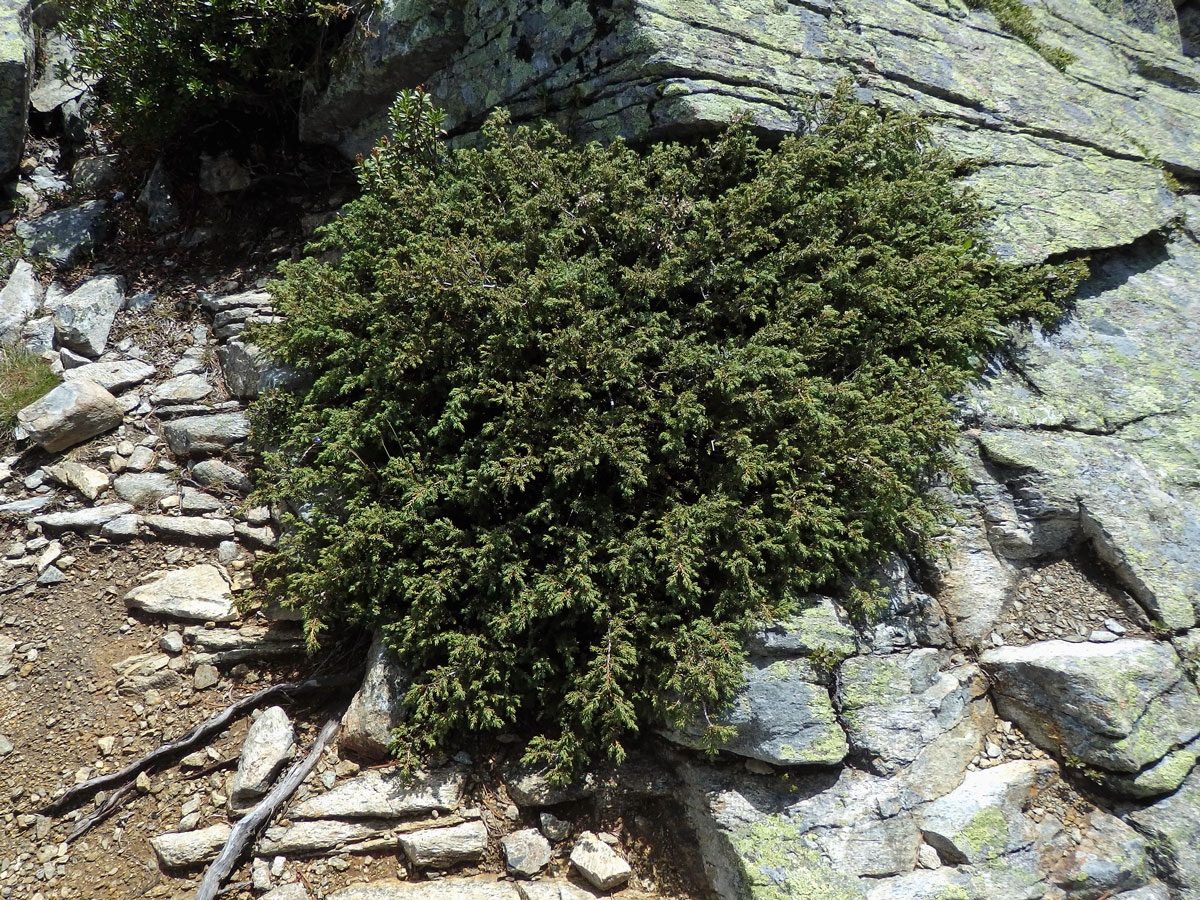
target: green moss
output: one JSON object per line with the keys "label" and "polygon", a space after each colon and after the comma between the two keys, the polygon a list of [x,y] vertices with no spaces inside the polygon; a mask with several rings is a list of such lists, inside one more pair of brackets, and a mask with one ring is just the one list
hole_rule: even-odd
{"label": "green moss", "polygon": [[799,828],[786,820],[771,818],[734,833],[731,840],[742,870],[744,888],[753,900],[861,900],[866,896],[862,885],[857,879],[839,872],[825,862],[817,850],[805,845],[803,835]]}
{"label": "green moss", "polygon": [[1019,0],[966,0],[969,7],[990,11],[1004,30],[1033,49],[1058,70],[1063,71],[1076,60],[1075,56],[1064,49],[1046,45],[1040,40],[1041,28],[1035,21],[1032,10]]}
{"label": "green moss", "polygon": [[969,824],[956,835],[956,841],[964,845],[970,851],[969,858],[972,862],[980,862],[996,858],[1004,852],[1008,844],[1008,825],[1001,810],[996,807],[988,807],[975,815]]}

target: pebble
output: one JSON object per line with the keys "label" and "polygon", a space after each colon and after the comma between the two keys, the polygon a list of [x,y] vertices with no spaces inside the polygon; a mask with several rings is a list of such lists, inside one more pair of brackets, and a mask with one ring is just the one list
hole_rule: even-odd
{"label": "pebble", "polygon": [[1090,634],[1088,640],[1092,642],[1103,643],[1114,642],[1118,639],[1118,635],[1108,630],[1093,630]]}
{"label": "pebble", "polygon": [[193,677],[193,687],[197,690],[205,690],[214,686],[219,682],[219,671],[213,666],[208,664],[204,664],[197,667]]}

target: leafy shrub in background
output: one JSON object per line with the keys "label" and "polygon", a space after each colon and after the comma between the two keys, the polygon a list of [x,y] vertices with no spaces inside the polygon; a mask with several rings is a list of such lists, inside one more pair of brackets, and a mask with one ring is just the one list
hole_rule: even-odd
{"label": "leafy shrub in background", "polygon": [[298,101],[302,80],[320,57],[328,21],[349,13],[350,7],[311,0],[73,0],[64,7],[63,31],[73,37],[79,52],[77,64],[83,71],[100,76],[114,127],[134,140],[154,141],[238,113],[251,113],[285,123]]}
{"label": "leafy shrub in background", "polygon": [[742,682],[743,636],[756,622],[781,614],[805,591],[837,585],[885,550],[916,546],[937,526],[939,508],[921,488],[949,467],[943,448],[954,432],[948,395],[963,385],[1006,322],[1025,316],[1052,317],[1074,285],[1074,272],[1002,266],[987,250],[978,203],[951,182],[952,168],[913,119],[857,105],[845,89],[813,113],[808,133],[764,149],[744,122],[697,146],[575,146],[551,126],[512,128],[500,113],[486,124],[480,149],[443,150],[428,97],[404,94],[392,113],[397,140],[384,142],[359,166],[364,195],[344,209],[314,248],[327,254],[285,266],[273,292],[286,324],[257,332],[256,340],[311,377],[311,387],[260,402],[254,427],[265,446],[264,494],[293,510],[284,540],[263,567],[271,594],[305,610],[311,639],[341,620],[381,627],[414,674],[394,748],[411,765],[424,751],[466,734],[514,728],[533,735],[525,757],[564,777],[597,753],[621,759],[625,739],[652,720],[709,721]]}

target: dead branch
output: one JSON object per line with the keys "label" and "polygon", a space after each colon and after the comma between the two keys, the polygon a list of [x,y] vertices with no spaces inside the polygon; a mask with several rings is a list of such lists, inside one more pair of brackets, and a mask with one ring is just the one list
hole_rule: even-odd
{"label": "dead branch", "polygon": [[221,884],[229,874],[249,843],[290,797],[315,767],[325,749],[333,739],[340,727],[341,711],[328,719],[318,734],[306,757],[293,766],[282,780],[269,792],[267,796],[236,824],[220,854],[206,871],[200,886],[194,900],[215,900],[220,891]]}
{"label": "dead branch", "polygon": [[87,816],[79,819],[66,838],[66,842],[71,842],[80,837],[105,820],[128,801],[133,794],[135,787],[133,783],[127,783],[115,791],[95,810]]}
{"label": "dead branch", "polygon": [[68,790],[43,808],[42,813],[46,815],[56,815],[79,804],[101,790],[115,788],[134,779],[142,772],[183,755],[211,736],[221,731],[232,721],[269,702],[294,695],[357,683],[359,672],[334,676],[310,679],[304,682],[279,684],[262,689],[234,703],[198,725],[183,737],[163,745],[118,771],[93,778]]}

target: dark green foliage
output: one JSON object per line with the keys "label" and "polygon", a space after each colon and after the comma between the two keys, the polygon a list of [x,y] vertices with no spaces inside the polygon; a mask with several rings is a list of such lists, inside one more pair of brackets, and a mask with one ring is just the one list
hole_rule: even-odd
{"label": "dark green foliage", "polygon": [[312,67],[326,32],[325,23],[349,8],[313,0],[72,0],[64,5],[63,30],[73,37],[79,51],[77,63],[83,71],[103,77],[103,92],[116,128],[135,140],[153,141],[233,115],[252,113],[279,121],[298,100],[302,78]]}
{"label": "dark green foliage", "polygon": [[564,775],[596,753],[621,758],[623,740],[655,718],[708,721],[740,684],[745,630],[789,608],[802,592],[834,585],[886,550],[918,545],[937,523],[937,506],[920,488],[949,467],[942,449],[954,432],[947,395],[962,385],[1007,320],[1054,316],[1073,279],[1048,268],[1018,270],[1001,265],[987,252],[978,205],[950,182],[950,167],[915,121],[856,105],[844,91],[812,116],[810,133],[764,150],[743,123],[701,146],[575,146],[551,127],[511,129],[500,114],[487,122],[481,149],[440,151],[428,98],[408,94],[393,113],[398,136],[361,165],[364,195],[327,228],[318,249],[334,253],[287,266],[273,293],[287,323],[256,335],[274,354],[311,376],[311,388],[259,404],[255,430],[267,446],[265,496],[295,509],[279,551],[264,564],[271,594],[304,609],[313,639],[329,624],[348,620],[382,628],[415,674],[395,748],[408,761],[453,737],[514,727],[534,736],[526,757]]}
{"label": "dark green foliage", "polygon": [[984,9],[992,13],[1001,27],[1008,33],[1033,49],[1058,70],[1063,71],[1072,63],[1076,61],[1076,57],[1065,49],[1044,44],[1040,39],[1042,29],[1037,23],[1030,8],[1021,0],[966,0],[968,6],[975,9]]}

